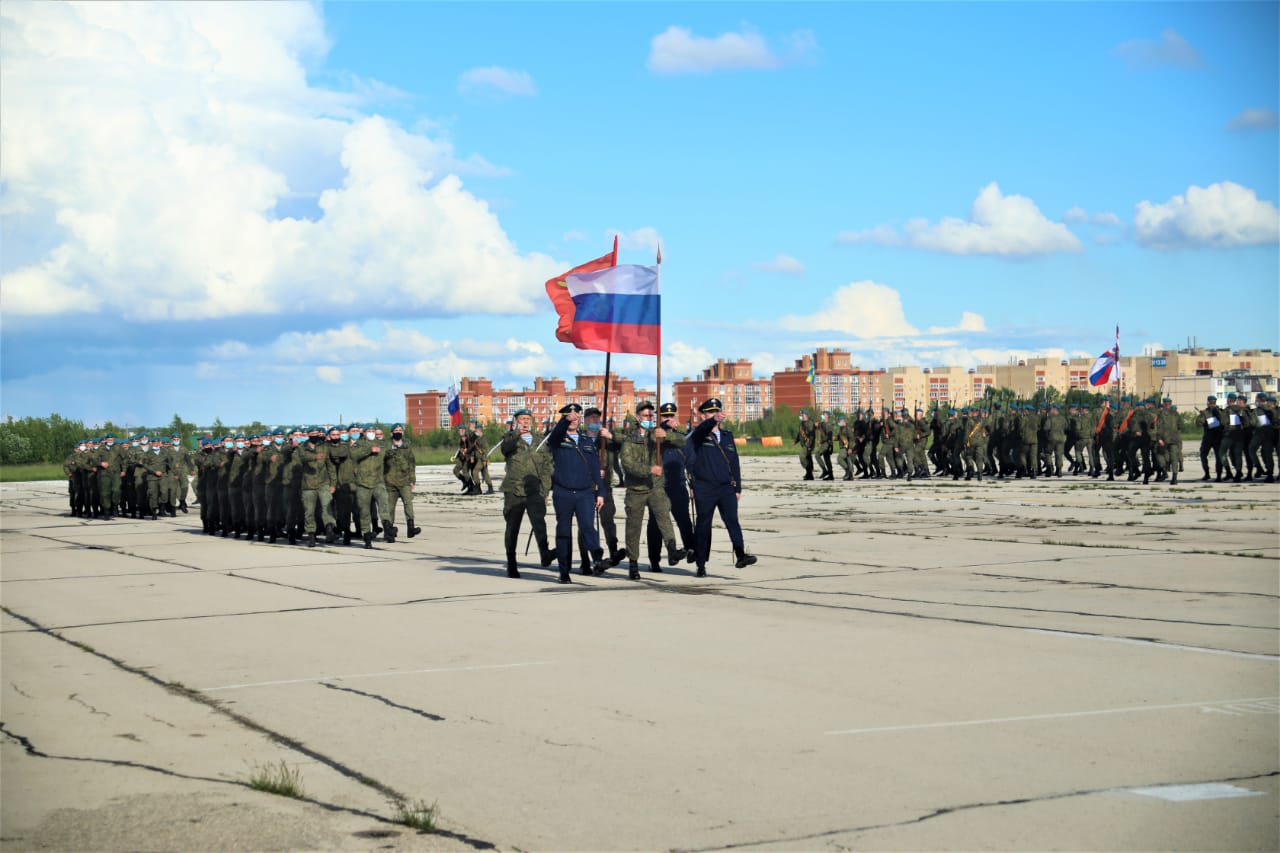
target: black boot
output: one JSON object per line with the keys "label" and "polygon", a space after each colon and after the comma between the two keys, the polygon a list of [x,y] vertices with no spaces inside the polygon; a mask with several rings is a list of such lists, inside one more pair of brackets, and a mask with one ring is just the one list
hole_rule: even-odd
{"label": "black boot", "polygon": [[185,500],[184,500],[179,503],[179,508],[184,514],[188,514],[188,508],[187,504]]}
{"label": "black boot", "polygon": [[312,548],[316,547],[317,543],[317,537],[314,532],[307,535],[307,543],[308,547]]}
{"label": "black boot", "polygon": [[610,545],[610,554],[609,563],[611,567],[620,565],[622,561],[628,558],[628,552],[626,548],[617,548],[616,542]]}
{"label": "black boot", "polygon": [[517,561],[515,551],[507,551],[507,576],[510,578],[519,579],[520,575],[517,568]]}
{"label": "black boot", "polygon": [[597,549],[592,553],[593,563],[591,567],[592,571],[586,572],[589,574],[593,572],[597,575],[601,575],[611,566],[603,560],[603,549]]}
{"label": "black boot", "polygon": [[494,494],[494,489],[492,483],[489,483],[486,488],[485,494]]}
{"label": "black boot", "polygon": [[366,533],[362,536],[364,543],[365,549],[373,549],[373,542],[374,534],[371,532]]}
{"label": "black boot", "polygon": [[327,544],[335,544],[338,536],[336,528],[334,525],[326,525],[326,540]]}
{"label": "black boot", "polygon": [[287,535],[288,540],[288,544],[292,546],[297,544],[297,537],[291,527]]}
{"label": "black boot", "polygon": [[545,543],[539,543],[539,549],[540,555],[539,560],[541,567],[546,568],[550,566],[555,561],[557,556],[555,551],[547,547]]}
{"label": "black boot", "polygon": [[562,568],[559,573],[558,583],[563,584],[567,584],[571,583],[570,575],[567,569]]}
{"label": "black boot", "polygon": [[398,532],[396,526],[388,524],[383,529],[384,541],[389,544],[394,543]]}
{"label": "black boot", "polygon": [[735,567],[741,569],[756,563],[758,559],[753,555],[747,554],[744,549],[739,549],[735,548],[734,553],[736,558]]}
{"label": "black boot", "polygon": [[353,537],[352,533],[349,529],[343,531],[342,537],[344,546],[349,546],[351,543]]}
{"label": "black boot", "polygon": [[635,561],[631,561],[629,564],[628,574],[628,578],[632,580],[639,580],[641,576],[637,565]]}
{"label": "black boot", "polygon": [[[675,541],[672,540],[666,543],[668,555],[668,565],[673,566],[677,565],[684,557],[684,551],[678,548]],[[655,560],[655,566],[659,565]],[[657,570],[662,571],[659,567]]]}
{"label": "black boot", "polygon": [[412,518],[408,518],[407,521],[407,538],[414,538],[417,534],[421,532],[421,528],[416,527]]}
{"label": "black boot", "polygon": [[706,573],[705,566],[699,564],[696,568],[695,577],[705,577]]}

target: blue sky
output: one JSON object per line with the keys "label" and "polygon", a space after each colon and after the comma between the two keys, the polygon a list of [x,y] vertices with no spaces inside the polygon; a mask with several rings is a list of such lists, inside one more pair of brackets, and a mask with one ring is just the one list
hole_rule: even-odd
{"label": "blue sky", "polygon": [[[451,375],[487,375],[502,386],[602,370],[604,356],[557,342],[544,280],[606,251],[619,233],[621,262],[650,263],[662,240],[665,381],[692,375],[718,357],[748,357],[763,376],[819,345],[847,347],[864,367],[1005,362],[1011,357],[1097,355],[1119,323],[1124,353],[1154,346],[1280,347],[1280,140],[1280,18],[1277,3],[765,4],[62,4],[6,2],[0,10],[0,412],[153,425],[171,420],[280,423],[400,417],[404,392],[446,387]],[[620,355],[616,368],[651,387],[655,359]]]}

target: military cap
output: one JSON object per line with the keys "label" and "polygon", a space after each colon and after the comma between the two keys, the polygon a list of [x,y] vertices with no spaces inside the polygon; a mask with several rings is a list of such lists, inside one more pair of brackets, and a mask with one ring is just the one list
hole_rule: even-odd
{"label": "military cap", "polygon": [[1166,396],[1165,398],[1164,396],[1162,402],[1167,403],[1171,403],[1172,401],[1171,397]]}
{"label": "military cap", "polygon": [[566,415],[570,413],[577,413],[581,414],[583,410],[579,404],[575,403],[568,403],[562,407],[558,411],[559,414]]}
{"label": "military cap", "polygon": [[273,436],[283,436],[286,434],[284,428],[277,428],[270,434]]}
{"label": "military cap", "polygon": [[592,406],[581,411],[584,418],[598,415],[602,416],[602,411],[597,407]]}
{"label": "military cap", "polygon": [[307,433],[318,432],[322,431],[318,425],[310,425],[305,430]]}
{"label": "military cap", "polygon": [[832,413],[828,410],[824,410],[821,414],[823,415],[821,416],[830,416]]}
{"label": "military cap", "polygon": [[1213,403],[1217,400],[1216,396],[1211,394],[1212,395],[1208,395],[1207,400],[1208,403]]}
{"label": "military cap", "polygon": [[799,415],[806,416],[808,415],[808,411],[804,409],[800,410]]}
{"label": "military cap", "polygon": [[[145,433],[143,433],[138,436],[138,439],[140,442],[145,441],[149,441],[149,436]],[[95,439],[95,442],[100,441],[100,439]]]}
{"label": "military cap", "polygon": [[[398,423],[391,425],[391,430],[393,431],[398,429],[403,430],[403,424]],[[516,413],[519,414],[519,412]],[[523,410],[526,411],[528,410]]]}
{"label": "military cap", "polygon": [[[918,406],[915,408],[915,412],[923,414],[924,413],[924,409],[922,407]],[[905,408],[904,411],[906,411]]]}
{"label": "military cap", "polygon": [[1129,402],[1132,400],[1131,399],[1129,395],[1122,395],[1120,399],[1122,403],[1123,402]]}
{"label": "military cap", "polygon": [[114,439],[115,438],[113,434],[109,433],[103,436],[104,440],[107,439]]}
{"label": "military cap", "polygon": [[699,407],[700,413],[718,413],[723,411],[723,407],[721,402],[718,398],[712,397],[703,402]]}
{"label": "military cap", "polygon": [[1255,399],[1257,401],[1266,401],[1267,395],[1263,392],[1257,392]]}
{"label": "military cap", "polygon": [[1234,392],[1230,392],[1226,395],[1228,400],[1233,400],[1237,399],[1237,394]]}
{"label": "military cap", "polygon": [[654,409],[655,407],[651,401],[643,400],[636,404],[635,409],[636,415],[647,409]]}
{"label": "military cap", "polygon": [[659,410],[659,414],[665,416],[669,415],[674,416],[678,414],[678,409],[675,403],[671,402],[667,402],[662,404]]}
{"label": "military cap", "polygon": [[351,424],[346,426],[345,431],[360,431],[364,428],[360,424],[356,423]]}

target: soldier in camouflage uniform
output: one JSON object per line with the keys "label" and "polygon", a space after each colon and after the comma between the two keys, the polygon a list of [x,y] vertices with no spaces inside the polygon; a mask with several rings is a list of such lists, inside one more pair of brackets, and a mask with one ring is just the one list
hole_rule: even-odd
{"label": "soldier in camouflage uniform", "polygon": [[853,429],[849,424],[846,417],[842,416],[837,420],[837,426],[835,434],[835,441],[839,449],[838,461],[844,471],[843,481],[849,481],[854,479],[854,459],[853,450],[856,440]]}
{"label": "soldier in camouflage uniform", "polygon": [[[380,502],[379,517],[389,518],[389,511],[385,504],[386,496],[384,473],[383,446],[376,438],[376,432],[372,426],[365,431],[363,441],[349,441],[350,462],[355,466],[354,471],[360,535],[367,549],[372,549],[374,536],[372,506],[375,500]],[[383,531],[384,541],[389,544],[395,542],[396,528],[388,520]]]}
{"label": "soldier in camouflage uniform", "polygon": [[388,523],[395,526],[397,504],[403,503],[407,537],[412,538],[422,531],[415,524],[414,515],[413,490],[416,485],[416,459],[413,449],[404,439],[404,429],[402,424],[394,424],[391,429],[391,444],[384,449],[384,472],[389,506]]}
{"label": "soldier in camouflage uniform", "polygon": [[815,454],[818,464],[820,473],[819,480],[834,480],[834,475],[831,460],[833,449],[833,435],[830,423],[831,414],[828,410],[820,413],[820,419],[815,426]]}
{"label": "soldier in camouflage uniform", "polygon": [[538,546],[540,565],[546,568],[556,559],[556,553],[549,546],[545,523],[546,503],[551,491],[552,459],[549,449],[532,433],[533,419],[529,409],[520,409],[513,415],[513,428],[504,435],[499,448],[505,459],[505,474],[500,488],[504,498],[503,515],[505,523],[504,542],[507,560],[507,577],[518,578],[517,551],[521,522],[527,513]]}
{"label": "soldier in camouflage uniform", "polygon": [[799,415],[799,429],[792,443],[800,447],[799,455],[804,473],[803,480],[813,480],[813,455],[817,439],[817,432],[815,426],[809,419],[808,412],[802,409]]}
{"label": "soldier in camouflage uniform", "polygon": [[[638,424],[621,442],[620,457],[626,480],[626,550],[629,557],[629,579],[640,579],[637,560],[641,530],[644,525],[646,512],[657,525],[662,541],[667,547],[669,565],[676,565],[685,555],[683,550],[677,547],[670,512],[670,503],[664,486],[662,461],[663,445],[669,443],[676,447],[683,447],[686,438],[678,432],[670,433],[658,426],[654,418],[654,404],[644,401],[636,405]],[[661,565],[654,564],[654,571],[661,571]]]}
{"label": "soldier in camouflage uniform", "polygon": [[1044,418],[1044,432],[1047,441],[1045,455],[1048,465],[1046,476],[1061,477],[1067,438],[1067,418],[1062,415],[1060,405],[1055,403],[1051,405],[1049,414]]}

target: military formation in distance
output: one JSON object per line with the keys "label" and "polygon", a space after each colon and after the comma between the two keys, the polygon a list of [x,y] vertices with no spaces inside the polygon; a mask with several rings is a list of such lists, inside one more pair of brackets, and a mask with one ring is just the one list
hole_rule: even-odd
{"label": "military formation in distance", "polygon": [[[949,475],[954,479],[1061,477],[1064,473],[1106,478],[1177,483],[1183,460],[1180,417],[1170,398],[1135,399],[1123,395],[1115,408],[1106,396],[1098,407],[1044,403],[1038,407],[1016,403],[933,411],[928,419],[918,406],[913,415],[907,409],[857,412],[852,423],[823,411],[816,421],[805,411],[800,412],[800,427],[792,442],[798,445],[804,480],[835,480],[832,455],[844,471],[843,480],[891,478],[915,479]],[[1205,480],[1240,482],[1257,479],[1274,483],[1280,433],[1275,397],[1260,392],[1251,408],[1245,395],[1228,394],[1225,409],[1211,395],[1195,420],[1202,430],[1200,458]],[[1213,455],[1215,471],[1211,477],[1209,457]]]}
{"label": "military formation in distance", "polygon": [[341,538],[348,546],[357,535],[368,549],[379,532],[387,543],[395,542],[397,505],[403,502],[407,537],[411,538],[421,531],[414,523],[413,490],[416,484],[416,460],[400,425],[392,426],[389,444],[379,427],[348,426],[279,428],[267,434],[199,438],[199,453],[184,449],[177,434],[165,446],[153,447],[144,434],[124,444],[111,435],[83,441],[63,464],[68,476],[72,515],[110,520],[117,515],[138,518],[185,513],[188,474],[194,474],[200,516],[205,534],[274,542],[284,537],[292,545],[304,540],[313,548],[322,534],[330,545]]}
{"label": "military formation in distance", "polygon": [[[599,575],[627,561],[629,578],[638,580],[641,530],[645,530],[650,572],[662,572],[663,549],[669,565],[696,563],[696,576],[703,577],[710,557],[713,516],[719,514],[733,546],[733,564],[740,569],[757,562],[746,550],[736,511],[742,492],[742,473],[732,433],[722,426],[724,409],[715,397],[700,405],[701,421],[679,428],[676,405],[642,402],[617,433],[602,426],[601,411],[568,404],[544,435],[536,434],[529,410],[518,411],[497,447],[487,448],[479,424],[460,428],[454,473],[468,495],[494,492],[487,465],[494,449],[506,462],[502,484],[507,576],[519,579],[519,533],[527,516],[541,567],[557,564],[560,583],[569,583],[575,561],[583,575]],[[399,535],[395,514],[402,503],[408,538],[421,532],[414,522],[415,456],[398,423],[386,438],[379,427],[348,426],[279,428],[264,434],[201,438],[199,453],[183,448],[181,436],[83,439],[64,462],[72,515],[87,518],[156,518],[188,512],[188,479],[191,474],[205,534],[314,546],[322,535],[328,544],[359,539],[370,549],[378,533],[389,544]],[[1183,463],[1178,413],[1169,400],[1123,398],[1115,408],[1107,397],[1099,407],[1013,404],[935,412],[857,412],[852,423],[824,411],[816,420],[801,412],[797,443],[805,480],[834,480],[833,454],[846,479],[951,477],[957,479],[1062,477],[1062,473],[1176,483]],[[1199,452],[1204,480],[1274,482],[1280,439],[1275,397],[1260,392],[1251,408],[1245,395],[1229,394],[1223,408],[1212,395],[1195,418],[1203,433]],[[625,529],[620,545],[613,494],[615,479],[624,492]],[[554,547],[545,526],[548,502],[556,514]]]}

